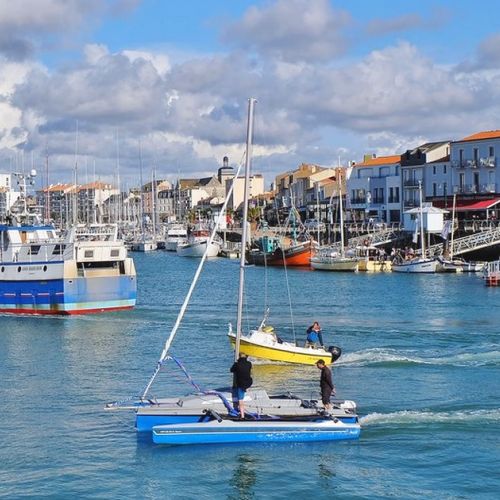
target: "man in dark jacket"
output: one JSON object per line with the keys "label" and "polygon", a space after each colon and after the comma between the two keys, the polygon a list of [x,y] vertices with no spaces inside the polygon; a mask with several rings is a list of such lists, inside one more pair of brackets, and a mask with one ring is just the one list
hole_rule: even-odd
{"label": "man in dark jacket", "polygon": [[331,405],[330,400],[332,393],[335,394],[334,389],[332,378],[332,374],[331,370],[327,367],[324,360],[321,359],[316,362],[316,366],[321,370],[320,383],[322,402],[324,406],[325,410],[331,410]]}
{"label": "man in dark jacket", "polygon": [[251,387],[253,382],[251,375],[252,364],[247,358],[247,354],[240,353],[239,359],[233,364],[230,370],[233,374],[233,393],[238,403],[238,407],[242,420],[245,415],[244,397],[247,389]]}

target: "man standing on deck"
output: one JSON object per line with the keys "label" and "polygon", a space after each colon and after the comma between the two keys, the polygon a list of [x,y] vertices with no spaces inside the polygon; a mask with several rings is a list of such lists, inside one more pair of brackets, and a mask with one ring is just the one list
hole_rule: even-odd
{"label": "man standing on deck", "polygon": [[316,366],[321,370],[320,383],[322,402],[324,406],[325,410],[329,411],[331,408],[330,397],[331,399],[332,394],[335,395],[335,391],[332,379],[332,373],[330,369],[326,365],[324,360],[321,359],[316,362]]}
{"label": "man standing on deck", "polygon": [[233,374],[233,396],[238,402],[238,408],[240,413],[240,417],[244,420],[245,414],[244,397],[247,389],[251,387],[253,382],[251,375],[252,364],[247,358],[247,354],[240,353],[239,359],[233,364],[230,370]]}

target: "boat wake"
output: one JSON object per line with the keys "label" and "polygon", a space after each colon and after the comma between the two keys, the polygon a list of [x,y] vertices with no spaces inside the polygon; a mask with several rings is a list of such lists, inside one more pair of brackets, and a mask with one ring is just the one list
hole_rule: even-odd
{"label": "boat wake", "polygon": [[411,364],[434,365],[463,366],[495,366],[500,365],[500,351],[490,351],[470,353],[447,354],[446,356],[432,357],[416,356],[414,352],[410,351],[405,352],[392,349],[374,348],[345,354],[334,364],[337,366],[366,366],[383,364],[384,365],[392,364],[397,365]]}
{"label": "boat wake", "polygon": [[457,424],[470,422],[476,423],[495,423],[500,422],[500,409],[492,409],[484,410],[466,410],[446,412],[419,411],[415,410],[406,410],[390,413],[372,413],[360,418],[360,424],[363,426],[370,426],[394,424],[407,425],[431,424],[434,423]]}

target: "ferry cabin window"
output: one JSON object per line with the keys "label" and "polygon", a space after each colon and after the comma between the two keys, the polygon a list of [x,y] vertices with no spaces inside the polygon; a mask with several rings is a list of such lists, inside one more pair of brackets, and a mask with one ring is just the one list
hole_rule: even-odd
{"label": "ferry cabin window", "polygon": [[39,252],[41,247],[40,245],[32,245],[29,250],[28,254],[31,255],[38,255]]}
{"label": "ferry cabin window", "polygon": [[92,250],[85,250],[84,253],[84,258],[92,258],[94,255],[94,251]]}
{"label": "ferry cabin window", "polygon": [[56,255],[64,253],[65,249],[65,245],[56,244],[53,250],[52,255]]}
{"label": "ferry cabin window", "polygon": [[119,249],[112,249],[110,254],[112,258],[113,257],[119,257],[120,252]]}

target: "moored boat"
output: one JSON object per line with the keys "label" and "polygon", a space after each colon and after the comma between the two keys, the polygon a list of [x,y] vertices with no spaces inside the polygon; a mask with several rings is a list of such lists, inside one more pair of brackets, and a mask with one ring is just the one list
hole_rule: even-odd
{"label": "moored boat", "polygon": [[428,258],[416,257],[408,260],[396,259],[392,262],[392,271],[396,272],[407,273],[436,273],[438,269],[439,261],[434,258]]}
{"label": "moored boat", "polygon": [[261,246],[246,252],[247,263],[259,266],[279,266],[306,267],[310,267],[310,260],[312,253],[312,242],[309,240],[292,244],[288,246],[282,246],[277,240],[264,236],[262,240]]}
{"label": "moored boat", "polygon": [[136,274],[133,260],[128,256],[124,243],[117,238],[117,225],[96,225],[87,226],[74,226],[64,238],[58,236],[53,226],[45,225],[0,225],[1,254],[0,259],[0,312],[7,313],[40,314],[80,314],[133,308],[136,301]]}
{"label": "moored boat", "polygon": [[358,271],[358,259],[355,257],[344,256],[336,254],[330,254],[325,252],[321,252],[310,259],[310,266],[316,270],[347,272],[354,272]]}
{"label": "moored boat", "polygon": [[178,245],[185,242],[188,236],[187,232],[187,228],[182,224],[172,224],[168,226],[166,233],[165,246],[165,250],[175,252]]}
{"label": "moored boat", "polygon": [[500,260],[489,262],[484,268],[484,278],[486,286],[500,286]]}

